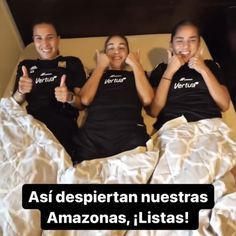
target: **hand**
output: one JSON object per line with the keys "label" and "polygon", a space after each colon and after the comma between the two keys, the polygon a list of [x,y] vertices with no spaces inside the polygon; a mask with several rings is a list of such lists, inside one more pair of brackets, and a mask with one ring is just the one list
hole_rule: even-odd
{"label": "hand", "polygon": [[167,50],[168,56],[168,63],[167,70],[172,74],[174,74],[181,66],[185,64],[185,63],[181,55],[175,54],[173,53],[171,49],[169,49]]}
{"label": "hand", "polygon": [[66,81],[66,75],[64,75],[66,74],[62,75],[61,79],[60,86],[55,88],[55,96],[57,100],[58,101],[64,103],[70,100],[71,92],[68,91],[65,81]]}
{"label": "hand", "polygon": [[18,86],[18,90],[21,94],[30,93],[32,89],[32,79],[30,78],[29,77],[27,69],[25,66],[22,66],[22,71],[23,75],[20,78]]}
{"label": "hand", "polygon": [[102,53],[97,50],[96,51],[97,67],[101,67],[101,68],[105,69],[109,66],[110,62],[110,60],[108,56],[104,53]]}
{"label": "hand", "polygon": [[205,64],[202,56],[203,54],[203,48],[199,48],[194,57],[190,58],[189,62],[188,63],[189,68],[193,69],[200,73],[205,70],[206,65]]}
{"label": "hand", "polygon": [[127,65],[128,64],[130,67],[134,68],[136,65],[140,64],[140,51],[139,48],[137,52],[130,52],[127,57],[125,61]]}

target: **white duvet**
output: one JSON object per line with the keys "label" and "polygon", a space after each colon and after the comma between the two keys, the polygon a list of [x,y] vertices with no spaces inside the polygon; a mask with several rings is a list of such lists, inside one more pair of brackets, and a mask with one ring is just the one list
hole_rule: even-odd
{"label": "white duvet", "polygon": [[[229,171],[236,163],[236,144],[228,137],[229,128],[219,119],[204,120],[200,122],[188,123],[182,118],[171,122],[154,137],[154,146],[149,146],[149,151],[139,148],[107,158],[87,161],[73,167],[68,155],[47,128],[29,115],[11,97],[0,100],[0,224],[0,235],[9,236],[18,235],[22,236],[33,235],[80,235],[84,236],[91,235],[99,236],[116,235],[193,235],[236,235],[236,203],[235,180]],[[211,210],[204,210],[200,211],[199,229],[194,231],[111,231],[107,230],[67,231],[42,231],[40,227],[40,213],[36,210],[26,210],[22,208],[21,189],[23,184],[28,183],[128,183],[141,184],[149,182],[153,183],[213,183],[215,187],[215,207]]]}

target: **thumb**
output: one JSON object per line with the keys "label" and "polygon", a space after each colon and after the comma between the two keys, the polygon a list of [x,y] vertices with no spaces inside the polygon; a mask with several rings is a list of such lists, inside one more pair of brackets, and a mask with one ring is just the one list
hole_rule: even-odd
{"label": "thumb", "polygon": [[66,75],[64,75],[66,74],[62,75],[60,85],[60,87],[65,87],[67,85],[65,83],[66,79]]}
{"label": "thumb", "polygon": [[141,53],[140,49],[140,47],[137,51],[138,58],[140,61],[140,51]]}
{"label": "thumb", "polygon": [[99,50],[97,48],[96,50],[96,57],[98,58],[100,54]]}
{"label": "thumb", "polygon": [[27,68],[24,66],[22,66],[22,72],[24,77],[29,77],[28,74]]}
{"label": "thumb", "polygon": [[167,49],[168,62],[169,60],[170,62],[171,56],[172,58],[172,53],[171,49]]}

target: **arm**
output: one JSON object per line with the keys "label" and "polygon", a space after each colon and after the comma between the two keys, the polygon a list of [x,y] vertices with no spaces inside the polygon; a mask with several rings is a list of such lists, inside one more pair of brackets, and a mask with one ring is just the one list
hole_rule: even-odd
{"label": "arm", "polygon": [[155,93],[154,98],[150,106],[149,112],[148,113],[153,117],[157,117],[159,114],[161,110],[162,110],[166,103],[169,90],[172,78],[171,76],[169,77],[164,77],[164,74],[157,88],[155,89],[154,90]]}
{"label": "arm", "polygon": [[80,91],[80,95],[82,104],[86,106],[90,105],[92,102],[96,94],[100,81],[105,70],[108,66],[110,62],[109,58],[103,53],[99,53],[97,49],[96,53],[97,55],[97,65],[91,76],[85,84]]}
{"label": "arm", "polygon": [[73,107],[80,109],[80,110],[84,108],[81,102],[80,96],[79,95],[80,89],[84,84],[86,80],[86,73],[85,73],[83,65],[79,58],[75,57],[68,57],[67,60],[67,70],[69,76],[71,76],[67,79],[65,74],[61,78],[60,86],[56,87],[55,90],[55,96],[58,102],[67,103],[71,105]]}
{"label": "arm", "polygon": [[184,63],[183,58],[182,60],[181,56],[175,55],[171,55],[171,53],[168,49],[168,64],[166,69],[163,74],[159,84],[155,91],[155,95],[153,100],[150,106],[149,111],[150,115],[154,117],[157,117],[165,105],[167,100],[168,94],[172,79],[175,73]]}
{"label": "arm", "polygon": [[153,90],[151,86],[148,81],[142,66],[139,61],[139,52],[136,53],[130,52],[126,59],[126,63],[131,67],[134,73],[135,81],[136,88],[139,96],[142,102],[143,106],[147,106],[151,103],[154,96]]}
{"label": "arm", "polygon": [[74,88],[74,90],[73,92],[69,91],[66,85],[66,75],[63,75],[61,78],[60,86],[55,88],[55,96],[57,100],[58,101],[64,103],[66,102],[70,104],[70,105],[79,109],[82,109],[81,98],[80,100],[79,94],[80,88]]}
{"label": "arm", "polygon": [[32,79],[30,78],[29,77],[27,69],[25,66],[20,64],[18,67],[17,75],[17,79],[18,78],[16,82],[13,97],[15,101],[19,104],[22,104],[25,100],[25,95],[26,93],[30,93],[32,89]]}
{"label": "arm", "polygon": [[[225,111],[228,110],[230,102],[230,96],[228,91],[227,88],[219,83],[216,77],[209,68],[204,62],[202,58],[200,56],[196,56],[196,57],[191,58],[189,62],[189,67],[196,70],[197,72],[201,74],[208,88],[210,94],[218,106],[221,110],[221,111]],[[218,70],[219,72],[219,67]]]}

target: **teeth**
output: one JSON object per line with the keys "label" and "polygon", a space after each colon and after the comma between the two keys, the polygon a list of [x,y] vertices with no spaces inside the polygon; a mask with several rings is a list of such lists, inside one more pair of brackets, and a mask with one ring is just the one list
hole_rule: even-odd
{"label": "teeth", "polygon": [[188,52],[181,52],[182,55],[188,55],[190,53]]}

